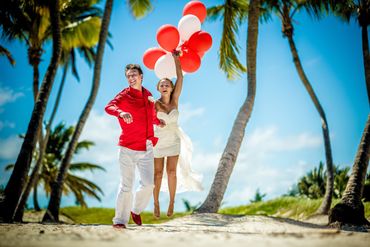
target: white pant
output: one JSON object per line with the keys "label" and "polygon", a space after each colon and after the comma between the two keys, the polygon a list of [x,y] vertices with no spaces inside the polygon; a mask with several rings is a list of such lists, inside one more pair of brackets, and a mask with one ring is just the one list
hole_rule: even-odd
{"label": "white pant", "polygon": [[[147,141],[147,151],[135,151],[121,146],[119,155],[120,173],[121,178],[118,192],[116,202],[115,216],[113,219],[113,224],[127,224],[130,217],[130,211],[136,214],[140,214],[148,204],[152,195],[154,186],[154,165],[153,146],[151,141]],[[140,185],[135,194],[134,205],[132,205],[133,197],[133,189],[135,174],[135,169],[137,165],[140,177]]]}

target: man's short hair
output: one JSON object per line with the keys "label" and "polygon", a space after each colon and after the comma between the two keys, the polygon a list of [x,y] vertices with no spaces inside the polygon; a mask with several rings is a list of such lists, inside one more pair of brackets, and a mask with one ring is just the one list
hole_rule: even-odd
{"label": "man's short hair", "polygon": [[143,72],[139,64],[128,64],[127,66],[126,64],[125,70],[125,74],[126,74],[128,70],[134,69],[138,70],[139,74],[143,74]]}

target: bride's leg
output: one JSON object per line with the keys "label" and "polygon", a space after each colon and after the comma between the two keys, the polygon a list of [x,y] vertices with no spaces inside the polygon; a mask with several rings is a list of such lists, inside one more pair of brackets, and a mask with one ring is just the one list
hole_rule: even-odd
{"label": "bride's leg", "polygon": [[159,198],[159,194],[162,180],[164,164],[164,158],[155,158],[154,161],[154,182],[155,186],[153,190],[154,204],[154,216],[155,218],[159,218],[160,217]]}
{"label": "bride's leg", "polygon": [[173,215],[174,207],[175,196],[176,192],[177,178],[176,173],[178,160],[179,156],[177,155],[178,156],[173,156],[167,157],[166,172],[167,172],[168,180],[168,184],[170,197],[169,208],[168,206],[167,216],[169,217]]}

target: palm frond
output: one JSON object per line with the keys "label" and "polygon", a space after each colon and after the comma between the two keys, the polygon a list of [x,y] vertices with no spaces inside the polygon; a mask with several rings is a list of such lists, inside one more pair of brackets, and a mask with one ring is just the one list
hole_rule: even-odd
{"label": "palm frond", "polygon": [[220,57],[220,61],[219,65],[221,69],[225,72],[228,79],[235,79],[236,77],[240,77],[240,73],[246,72],[246,67],[239,61],[238,56],[240,48],[237,42],[236,37],[238,33],[238,24],[241,20],[247,7],[245,1],[235,0],[227,0],[225,3],[223,21],[223,30],[220,47],[219,53]]}
{"label": "palm frond", "polygon": [[70,166],[69,171],[83,171],[87,170],[94,171],[96,169],[103,170],[101,171],[106,171],[105,168],[99,165],[89,163],[85,162],[81,162],[79,163],[72,163]]}
{"label": "palm frond", "polygon": [[218,19],[218,18],[222,18],[225,9],[225,5],[221,4],[223,5],[218,5],[211,7],[207,8],[207,20],[214,21]]}
{"label": "palm frond", "polygon": [[6,56],[10,64],[13,66],[15,65],[15,61],[12,56],[10,52],[4,47],[0,45],[0,56],[4,56],[2,55]]}
{"label": "palm frond", "polygon": [[137,19],[143,18],[146,14],[150,12],[153,8],[151,4],[150,0],[128,0],[128,3],[131,14]]}
{"label": "palm frond", "polygon": [[14,164],[10,164],[6,165],[4,169],[5,171],[9,171],[13,169],[14,169],[15,164],[14,166]]}
{"label": "palm frond", "polygon": [[330,1],[326,0],[301,0],[298,5],[298,8],[304,8],[308,14],[312,17],[317,19],[321,19],[329,13],[330,9]]}
{"label": "palm frond", "polygon": [[63,37],[63,41],[62,45],[64,50],[69,50],[75,47],[92,47],[96,45],[99,39],[99,32],[101,24],[101,19],[97,17],[88,17],[84,19],[77,22],[72,23],[67,26],[63,28],[62,33]]}
{"label": "palm frond", "polygon": [[78,154],[81,150],[86,149],[87,151],[90,147],[95,145],[95,143],[91,141],[85,140],[84,141],[78,142],[78,143],[75,150],[74,154]]}
{"label": "palm frond", "polygon": [[70,53],[71,55],[71,60],[70,60],[72,67],[71,65],[72,69],[72,73],[75,78],[79,81],[80,81],[80,79],[76,65],[76,61],[75,50],[76,49],[72,48]]}
{"label": "palm frond", "polygon": [[356,19],[358,11],[357,11],[359,6],[357,5],[356,5],[355,1],[351,0],[331,0],[331,10],[334,15],[337,16],[346,22],[350,22],[351,18]]}

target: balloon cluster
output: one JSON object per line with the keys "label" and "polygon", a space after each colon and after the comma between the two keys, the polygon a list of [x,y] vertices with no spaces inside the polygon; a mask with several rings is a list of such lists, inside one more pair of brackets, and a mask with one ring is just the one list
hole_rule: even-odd
{"label": "balloon cluster", "polygon": [[191,1],[186,4],[183,10],[183,16],[178,23],[178,27],[168,24],[161,26],[157,31],[156,38],[160,47],[156,47],[150,48],[144,52],[143,58],[143,62],[146,67],[154,71],[156,75],[159,79],[176,77],[176,67],[171,53],[179,50],[181,67],[184,72],[191,73],[199,69],[201,63],[201,59],[206,51],[209,50],[212,45],[212,38],[210,34],[201,30],[201,24],[205,20],[207,13],[205,5],[199,1]]}

